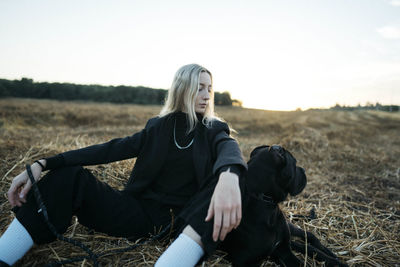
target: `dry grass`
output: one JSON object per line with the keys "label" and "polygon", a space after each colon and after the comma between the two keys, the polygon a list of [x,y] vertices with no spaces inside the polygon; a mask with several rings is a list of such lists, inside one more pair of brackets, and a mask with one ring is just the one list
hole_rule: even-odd
{"label": "dry grass", "polygon": [[[237,130],[236,136],[246,158],[254,147],[263,144],[282,144],[297,158],[298,164],[306,169],[308,177],[308,185],[302,194],[285,202],[281,206],[289,219],[299,226],[314,233],[322,242],[351,266],[394,266],[400,262],[400,123],[400,114],[366,111],[353,112],[337,111],[274,112],[235,108],[217,108],[217,112]],[[24,169],[24,164],[45,156],[131,134],[141,129],[149,117],[158,113],[160,106],[118,105],[12,99],[0,99],[0,234],[14,218],[5,196],[11,180]],[[155,241],[129,252],[100,258],[101,265],[123,266],[151,266],[164,249],[163,244]],[[84,254],[81,250],[61,242],[55,242],[48,245],[34,247],[17,265],[34,266],[56,260]],[[97,233],[90,233],[74,220],[66,235],[82,241],[96,252],[110,251],[133,243],[121,238],[113,238]],[[117,188],[122,188],[131,170],[134,160],[92,167],[97,176]],[[218,253],[206,262],[204,266],[229,266],[222,253]],[[317,219],[309,221],[291,218],[293,214],[308,214],[312,207],[316,207]],[[309,258],[307,262],[310,267],[323,265]],[[75,265],[92,266],[92,262],[84,261]],[[267,261],[262,266],[275,266]]]}

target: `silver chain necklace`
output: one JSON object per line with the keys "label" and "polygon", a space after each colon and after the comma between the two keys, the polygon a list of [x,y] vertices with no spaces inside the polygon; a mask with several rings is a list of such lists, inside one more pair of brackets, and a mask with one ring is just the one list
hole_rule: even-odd
{"label": "silver chain necklace", "polygon": [[182,150],[185,149],[189,148],[192,144],[194,140],[194,137],[191,141],[187,146],[181,146],[177,143],[176,138],[176,119],[175,117],[174,128],[173,135],[174,139],[174,142],[177,148]]}

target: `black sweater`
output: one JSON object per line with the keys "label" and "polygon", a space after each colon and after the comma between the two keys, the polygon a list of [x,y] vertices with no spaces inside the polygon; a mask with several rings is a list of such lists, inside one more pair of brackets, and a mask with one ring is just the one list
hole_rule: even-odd
{"label": "black sweater", "polygon": [[[164,162],[157,175],[157,178],[141,193],[142,197],[152,199],[158,200],[166,204],[179,206],[184,204],[198,189],[198,184],[196,180],[194,168],[194,161],[196,161],[196,155],[193,155],[193,144],[185,149],[178,149],[173,138],[173,132],[165,133],[170,136],[167,148],[168,152]],[[194,137],[194,130],[187,135],[187,121],[185,113],[179,112],[175,116],[176,123],[175,130],[176,142],[181,146],[187,146]],[[63,154],[60,154],[46,159],[46,169],[54,169],[66,165]],[[243,169],[241,165],[235,164],[230,165],[226,165],[218,169],[216,176],[229,168],[233,172],[240,176]],[[96,145],[87,148],[81,149],[82,151],[94,149],[100,145]]]}
{"label": "black sweater", "polygon": [[[194,161],[197,159],[193,157],[192,145],[191,145],[185,149],[179,149],[175,143],[173,136],[170,140],[168,147],[168,154],[164,164],[157,178],[149,188],[142,193],[142,197],[157,200],[168,205],[179,206],[183,205],[195,194],[198,189],[194,170]],[[188,146],[194,138],[194,132],[187,133],[188,125],[186,115],[183,113],[178,113],[176,117],[175,137],[179,146],[184,147]],[[218,171],[218,175],[229,168],[240,177],[241,170],[238,166],[233,165],[231,166],[224,166]],[[201,117],[197,118],[201,120]]]}

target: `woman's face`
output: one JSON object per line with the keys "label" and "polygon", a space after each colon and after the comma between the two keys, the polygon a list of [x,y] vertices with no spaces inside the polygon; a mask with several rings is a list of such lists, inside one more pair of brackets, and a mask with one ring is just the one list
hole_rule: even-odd
{"label": "woman's face", "polygon": [[202,72],[200,73],[199,82],[198,95],[197,95],[195,103],[195,112],[204,115],[205,112],[209,102],[210,96],[212,92],[211,78],[209,74],[206,72]]}

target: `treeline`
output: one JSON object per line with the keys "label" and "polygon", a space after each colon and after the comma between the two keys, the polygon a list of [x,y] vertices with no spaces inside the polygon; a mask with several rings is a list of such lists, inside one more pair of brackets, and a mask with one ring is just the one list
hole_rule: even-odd
{"label": "treeline", "polygon": [[399,112],[400,110],[400,106],[396,105],[383,105],[379,103],[378,102],[374,104],[367,102],[365,106],[361,106],[359,103],[357,106],[344,106],[346,105],[341,106],[340,104],[336,104],[336,105],[330,108],[330,109],[337,110],[351,110],[349,111],[356,110],[377,110],[389,112]]}
{"label": "treeline", "polygon": [[[0,79],[0,97],[15,97],[30,98],[63,100],[83,100],[101,102],[123,103],[140,104],[152,104],[159,105],[163,104],[167,94],[167,90],[163,89],[156,89],[140,86],[122,86],[84,85],[79,84],[65,83],[34,82],[31,78],[23,78],[20,80],[14,80]],[[215,92],[215,104],[229,106],[241,106],[240,100],[232,100],[229,92],[222,92],[224,93]]]}

